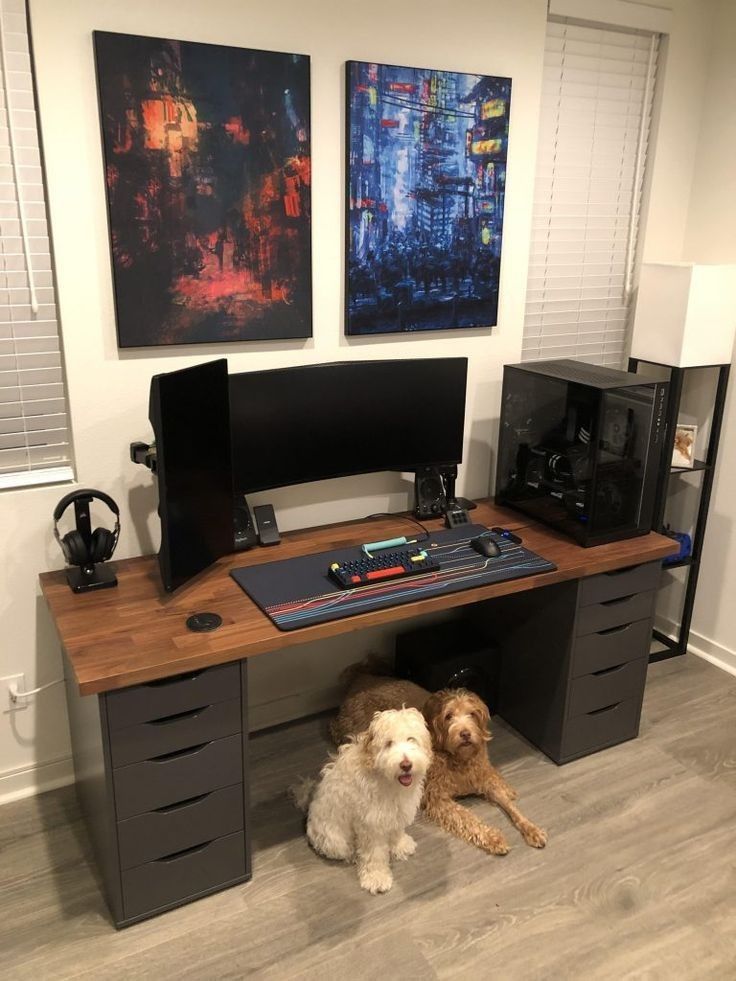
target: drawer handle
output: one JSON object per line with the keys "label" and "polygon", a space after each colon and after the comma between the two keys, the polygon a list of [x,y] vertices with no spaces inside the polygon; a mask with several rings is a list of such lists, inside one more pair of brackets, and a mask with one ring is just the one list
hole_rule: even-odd
{"label": "drawer handle", "polygon": [[154,812],[159,813],[168,813],[189,807],[202,801],[211,795],[214,791],[210,791],[187,799],[182,801],[160,807],[154,809]]}
{"label": "drawer handle", "polygon": [[601,605],[604,606],[609,607],[625,603],[632,599],[636,594],[633,593],[623,597],[616,598],[606,601],[601,601]]}
{"label": "drawer handle", "polygon": [[206,842],[171,854],[155,860],[157,863],[171,863],[187,856],[203,851],[212,844],[213,839]]}
{"label": "drawer handle", "polygon": [[176,677],[159,679],[145,683],[146,687],[155,687],[153,688],[165,687],[177,684],[182,681],[195,680],[202,674],[202,670],[196,670],[191,672],[175,676]]}
{"label": "drawer handle", "polygon": [[632,625],[632,622],[630,622],[619,626],[616,626],[603,630],[597,632],[597,635],[601,636],[613,634],[622,632],[629,629]]}
{"label": "drawer handle", "polygon": [[175,714],[155,720],[151,720],[145,723],[146,725],[157,726],[165,726],[189,718],[196,718],[198,714],[211,707],[210,705],[205,705],[191,710]]}
{"label": "drawer handle", "polygon": [[156,763],[163,763],[175,759],[197,754],[210,744],[210,742],[206,742],[201,744],[185,749],[164,754],[150,758],[147,762]]}
{"label": "drawer handle", "polygon": [[601,714],[606,713],[615,709],[622,703],[620,701],[601,708],[587,713],[588,716],[600,715]]}
{"label": "drawer handle", "polygon": [[610,674],[619,671],[626,666],[626,662],[625,662],[618,665],[597,671],[592,672],[592,675],[598,677]]}

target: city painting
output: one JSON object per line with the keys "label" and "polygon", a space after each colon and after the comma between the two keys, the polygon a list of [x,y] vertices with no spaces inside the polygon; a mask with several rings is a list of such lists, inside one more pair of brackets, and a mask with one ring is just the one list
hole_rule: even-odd
{"label": "city painting", "polygon": [[511,85],[508,78],[356,62],[347,62],[347,183],[346,334],[355,335],[488,327],[497,324],[497,316]]}
{"label": "city painting", "polygon": [[95,31],[94,38],[99,93],[119,347],[311,337],[312,330],[311,285],[311,247],[310,68],[307,56]]}

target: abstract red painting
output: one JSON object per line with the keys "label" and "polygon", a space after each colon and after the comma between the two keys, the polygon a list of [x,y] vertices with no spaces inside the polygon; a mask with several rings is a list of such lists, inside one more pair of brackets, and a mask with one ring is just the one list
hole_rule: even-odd
{"label": "abstract red painting", "polygon": [[119,347],[130,347],[309,337],[312,332],[311,297],[311,238],[310,69],[308,56],[95,31],[94,38],[99,93]]}

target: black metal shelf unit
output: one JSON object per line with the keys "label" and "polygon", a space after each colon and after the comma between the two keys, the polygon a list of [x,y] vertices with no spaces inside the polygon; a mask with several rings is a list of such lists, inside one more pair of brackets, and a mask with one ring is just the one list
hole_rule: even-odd
{"label": "black metal shelf unit", "polygon": [[673,476],[701,471],[700,494],[693,536],[692,553],[689,557],[666,564],[665,569],[686,568],[686,579],[682,610],[678,635],[675,639],[654,628],[653,636],[666,650],[650,654],[651,663],[686,653],[691,625],[697,583],[720,438],[730,368],[729,364],[677,367],[631,357],[628,366],[630,372],[639,373],[639,366],[647,365],[660,369],[670,369],[670,379],[666,419],[666,441],[674,444],[674,434],[679,415],[684,383],[687,373],[708,368],[717,369],[718,373],[706,459],[694,461],[692,469],[671,466],[671,452],[663,460],[655,498],[653,529],[664,532],[664,519],[670,481]]}

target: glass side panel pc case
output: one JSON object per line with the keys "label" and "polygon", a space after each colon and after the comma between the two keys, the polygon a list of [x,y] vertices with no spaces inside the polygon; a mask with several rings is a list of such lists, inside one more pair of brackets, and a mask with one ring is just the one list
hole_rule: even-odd
{"label": "glass side panel pc case", "polygon": [[192,367],[154,376],[151,382],[149,416],[155,434],[161,530],[161,545],[158,558],[163,585],[168,590],[173,590],[210,565],[218,558],[233,551],[233,498],[227,360],[221,359]]}
{"label": "glass side panel pc case", "polygon": [[496,502],[511,507],[569,534],[585,547],[646,534],[651,528],[656,487],[662,467],[666,410],[667,384],[663,379],[643,379],[637,375],[572,360],[560,360],[505,366],[504,374],[496,490]]}

